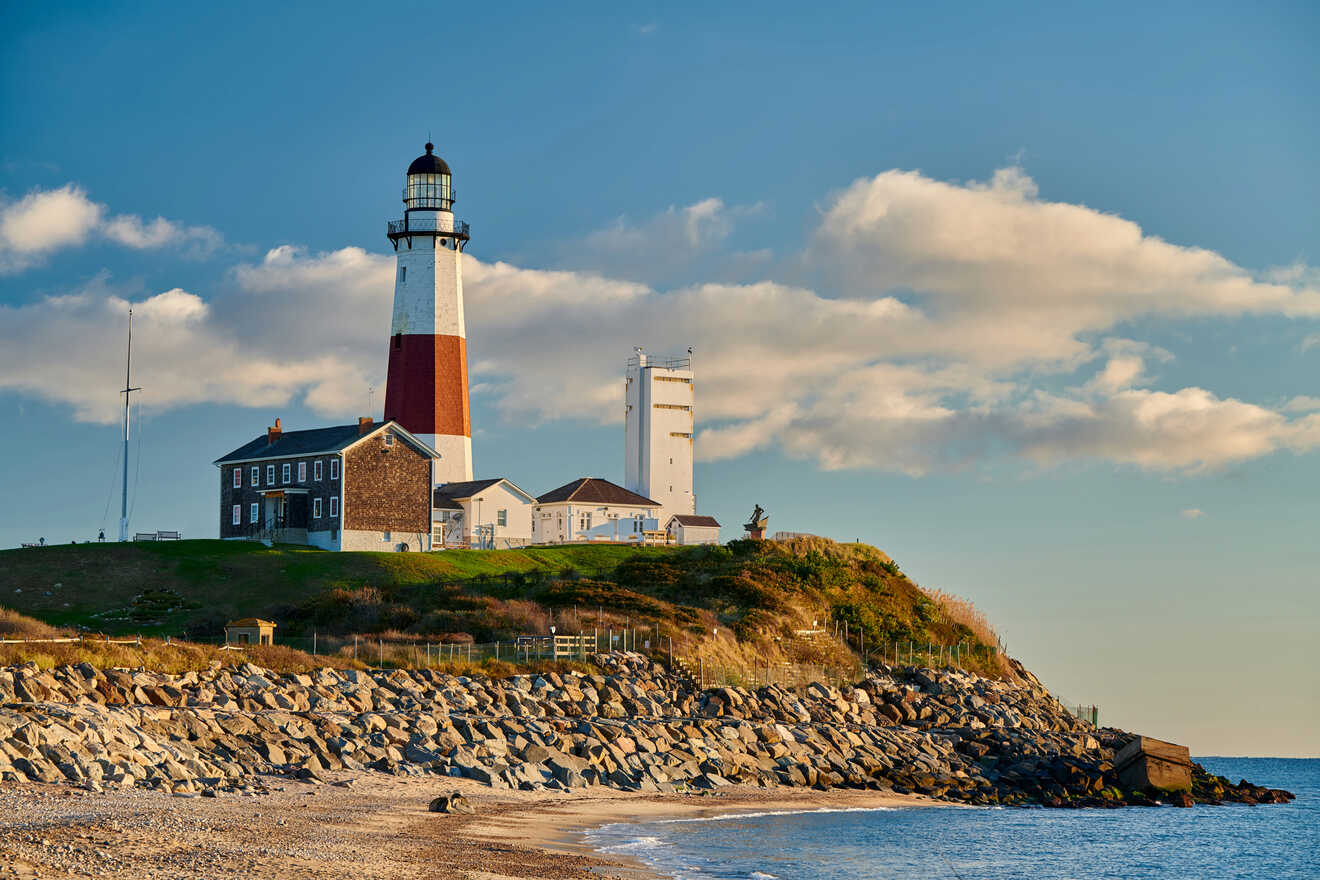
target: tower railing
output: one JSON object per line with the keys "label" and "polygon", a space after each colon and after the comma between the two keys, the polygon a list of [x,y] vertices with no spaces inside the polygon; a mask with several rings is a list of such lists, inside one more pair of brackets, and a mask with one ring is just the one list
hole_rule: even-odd
{"label": "tower railing", "polygon": [[392,238],[410,234],[443,233],[450,233],[453,237],[467,240],[470,236],[470,227],[468,223],[456,220],[452,221],[452,230],[443,228],[438,218],[415,218],[407,217],[402,220],[388,222],[388,236]]}
{"label": "tower railing", "polygon": [[639,355],[634,355],[628,359],[626,366],[631,368],[642,367],[655,367],[672,370],[691,370],[691,356],[677,357],[654,357],[647,355],[643,365]]}

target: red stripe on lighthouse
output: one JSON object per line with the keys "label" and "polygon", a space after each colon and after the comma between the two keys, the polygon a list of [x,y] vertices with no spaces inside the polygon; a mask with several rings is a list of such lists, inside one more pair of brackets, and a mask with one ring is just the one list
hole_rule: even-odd
{"label": "red stripe on lighthouse", "polygon": [[459,336],[398,334],[391,338],[384,414],[385,420],[395,420],[411,433],[471,437],[465,339]]}

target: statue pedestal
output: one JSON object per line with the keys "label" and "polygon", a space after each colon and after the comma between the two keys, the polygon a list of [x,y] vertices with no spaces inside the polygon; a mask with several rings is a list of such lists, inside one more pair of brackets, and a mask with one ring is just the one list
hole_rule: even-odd
{"label": "statue pedestal", "polygon": [[746,527],[746,538],[753,540],[764,540],[764,535],[765,531],[764,527]]}

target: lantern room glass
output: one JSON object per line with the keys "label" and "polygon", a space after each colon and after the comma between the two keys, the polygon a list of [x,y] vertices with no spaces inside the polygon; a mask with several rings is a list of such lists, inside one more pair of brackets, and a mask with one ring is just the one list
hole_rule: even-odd
{"label": "lantern room glass", "polygon": [[407,183],[404,195],[404,199],[407,209],[451,210],[453,199],[450,175],[433,173],[407,175]]}

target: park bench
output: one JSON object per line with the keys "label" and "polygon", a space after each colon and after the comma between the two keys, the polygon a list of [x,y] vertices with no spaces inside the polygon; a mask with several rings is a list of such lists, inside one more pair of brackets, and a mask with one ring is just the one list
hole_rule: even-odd
{"label": "park bench", "polygon": [[156,534],[156,540],[181,540],[181,532],[177,531],[158,531]]}
{"label": "park bench", "polygon": [[139,541],[157,541],[157,535],[154,531],[150,533],[136,533],[133,540],[136,542]]}
{"label": "park bench", "polygon": [[35,542],[24,542],[21,544],[21,548],[37,548],[43,546],[39,543]]}

